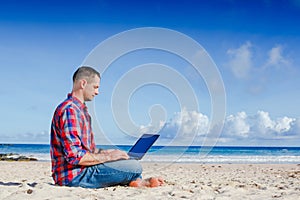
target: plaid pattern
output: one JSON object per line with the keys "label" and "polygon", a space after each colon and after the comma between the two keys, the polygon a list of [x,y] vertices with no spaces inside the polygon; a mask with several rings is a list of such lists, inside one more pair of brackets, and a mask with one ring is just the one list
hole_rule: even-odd
{"label": "plaid pattern", "polygon": [[78,164],[81,158],[88,152],[95,152],[95,145],[94,138],[91,126],[91,118],[87,111],[87,107],[82,103],[75,97],[70,94],[69,93],[67,99],[59,105],[56,109],[52,120],[51,129],[51,133],[50,150],[52,166],[52,176],[56,184],[61,185],[68,185],[85,167]]}

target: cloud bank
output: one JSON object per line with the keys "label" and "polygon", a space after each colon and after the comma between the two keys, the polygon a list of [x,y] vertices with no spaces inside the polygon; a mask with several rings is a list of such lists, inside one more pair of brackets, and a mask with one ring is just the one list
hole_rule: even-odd
{"label": "cloud bank", "polygon": [[[163,141],[170,145],[170,141],[176,141],[175,145],[187,145],[192,141],[194,145],[202,145],[204,140],[209,140],[216,141],[217,145],[250,146],[299,146],[300,138],[300,117],[296,118],[285,116],[276,118],[272,118],[268,112],[264,111],[258,111],[252,115],[248,115],[246,112],[242,111],[235,114],[228,115],[223,122],[223,129],[221,134],[216,136],[214,132],[214,127],[210,127],[210,118],[204,114],[194,111],[190,111],[184,108],[181,112],[176,112],[170,120],[166,122],[161,121],[159,124],[154,125],[140,126],[139,132],[136,134],[149,133],[155,133],[159,132]],[[39,133],[28,133],[17,135],[4,135],[1,139],[5,139],[5,143],[9,142],[16,143],[49,143],[49,131],[43,131]],[[97,144],[101,144],[100,140]]]}
{"label": "cloud bank", "polygon": [[275,119],[271,119],[268,112],[263,111],[259,111],[254,115],[249,116],[244,112],[240,112],[235,115],[230,115],[226,118],[224,126],[223,136],[230,138],[247,138],[264,139],[289,138],[292,136],[296,137],[300,136],[299,132],[296,130],[299,130],[299,119],[287,117],[286,116]]}
{"label": "cloud bank", "polygon": [[[257,111],[257,113],[253,115],[249,115],[243,111],[226,117],[221,135],[217,138],[218,144],[223,145],[229,144],[232,145],[240,145],[249,142],[248,144],[251,145],[251,141],[257,142],[252,145],[257,145],[258,140],[262,144],[260,145],[269,144],[268,141],[273,141],[273,144],[285,145],[289,145],[291,141],[300,140],[300,118],[294,118],[285,116],[274,119],[271,118],[268,112],[264,111]],[[167,139],[178,139],[176,140],[192,139],[200,144],[205,139],[214,139],[214,135],[213,128],[209,128],[210,122],[209,117],[201,113],[194,111],[189,111],[184,108],[181,112],[175,113],[172,119],[165,123],[161,122],[158,127],[150,126],[141,126],[142,133],[149,132],[159,132],[162,138]]]}

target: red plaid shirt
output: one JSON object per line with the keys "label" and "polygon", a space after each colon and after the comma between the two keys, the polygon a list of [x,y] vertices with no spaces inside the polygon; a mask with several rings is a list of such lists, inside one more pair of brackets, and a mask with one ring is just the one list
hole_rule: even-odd
{"label": "red plaid shirt", "polygon": [[87,107],[82,103],[75,97],[68,93],[68,98],[57,107],[54,114],[52,121],[51,128],[51,133],[50,150],[52,166],[52,176],[56,184],[61,185],[67,185],[71,182],[73,178],[80,174],[84,167],[79,165],[78,164],[81,158],[88,152],[95,152],[95,145],[94,138],[91,126],[91,118],[87,111]]}

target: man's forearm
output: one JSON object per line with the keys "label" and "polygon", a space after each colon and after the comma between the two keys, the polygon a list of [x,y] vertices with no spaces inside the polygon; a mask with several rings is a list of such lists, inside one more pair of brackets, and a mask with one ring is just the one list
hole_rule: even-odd
{"label": "man's forearm", "polygon": [[86,153],[81,159],[79,163],[79,165],[89,166],[107,162],[109,161],[113,161],[125,159],[129,159],[129,157],[126,152],[114,149],[110,149],[108,150],[104,150],[98,151],[101,153]]}
{"label": "man's forearm", "polygon": [[101,151],[104,149],[99,148],[95,148],[94,152],[92,152],[97,154],[102,152]]}
{"label": "man's forearm", "polygon": [[90,166],[106,162],[110,160],[110,156],[105,154],[95,153],[88,153],[90,152],[87,153],[83,156],[78,164],[80,165],[89,166]]}

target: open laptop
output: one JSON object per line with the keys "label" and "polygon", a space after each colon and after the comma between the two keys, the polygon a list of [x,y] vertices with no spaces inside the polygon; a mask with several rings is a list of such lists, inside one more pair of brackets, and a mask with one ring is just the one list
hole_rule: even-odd
{"label": "open laptop", "polygon": [[128,151],[128,155],[130,156],[130,160],[131,159],[141,160],[142,158],[154,143],[158,138],[160,136],[157,134],[143,134],[138,140],[132,148]]}

